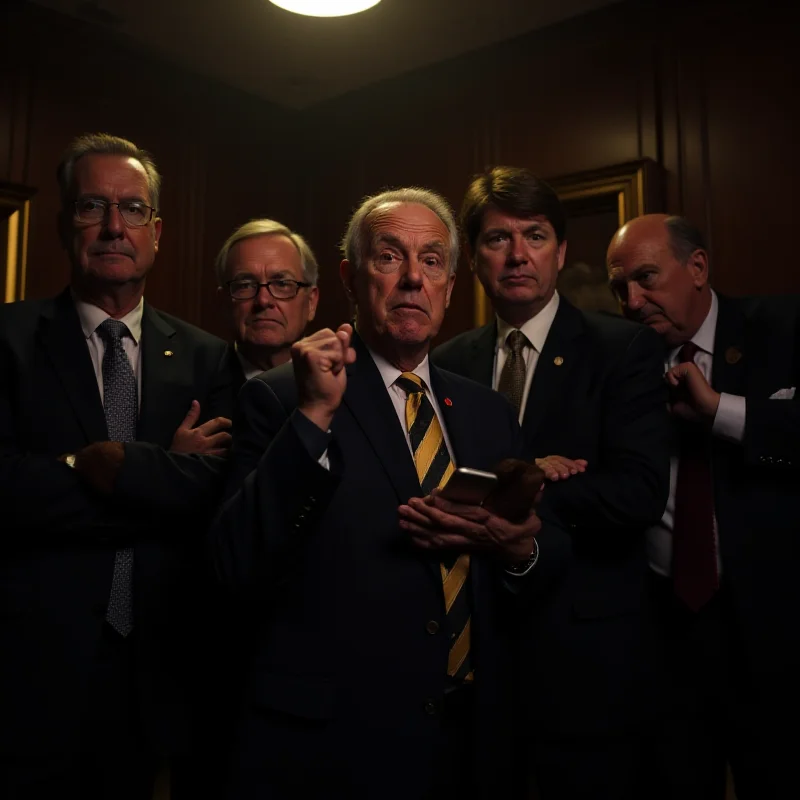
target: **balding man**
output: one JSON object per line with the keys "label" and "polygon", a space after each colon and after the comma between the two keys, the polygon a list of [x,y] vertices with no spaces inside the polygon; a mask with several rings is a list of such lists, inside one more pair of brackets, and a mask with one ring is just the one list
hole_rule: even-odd
{"label": "balding man", "polygon": [[800,472],[800,403],[795,393],[800,377],[800,304],[797,297],[727,299],[709,286],[709,256],[702,234],[683,218],[649,214],[627,223],[614,235],[607,257],[610,280],[627,316],[659,332],[666,346],[665,372],[672,394],[670,406],[674,422],[671,492],[663,518],[648,534],[654,600],[670,650],[670,671],[675,680],[676,718],[666,756],[668,784],[677,798],[722,798],[726,760],[731,764],[738,799],[787,797],[796,779],[785,729],[797,719],[795,680],[800,668],[797,617],[800,607],[797,573],[800,525],[797,503]]}

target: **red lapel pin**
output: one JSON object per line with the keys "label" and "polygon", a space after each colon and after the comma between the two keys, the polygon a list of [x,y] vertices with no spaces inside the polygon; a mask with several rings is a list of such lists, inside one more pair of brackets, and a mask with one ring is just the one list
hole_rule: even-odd
{"label": "red lapel pin", "polygon": [[445,399],[444,397],[444,403],[449,407],[451,407],[453,404],[450,398],[446,397]]}

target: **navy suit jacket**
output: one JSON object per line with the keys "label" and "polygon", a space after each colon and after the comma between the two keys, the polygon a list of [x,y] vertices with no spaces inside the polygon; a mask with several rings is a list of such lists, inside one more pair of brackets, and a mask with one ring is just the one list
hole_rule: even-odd
{"label": "navy suit jacket", "polygon": [[0,752],[30,754],[65,753],[79,746],[79,726],[86,707],[91,669],[107,606],[117,548],[134,546],[134,617],[139,675],[139,703],[148,734],[156,747],[169,753],[185,743],[184,693],[193,633],[192,624],[202,548],[203,527],[221,493],[221,459],[169,453],[169,446],[193,399],[200,401],[203,420],[232,413],[232,395],[224,342],[145,303],[142,324],[142,393],[136,442],[126,444],[124,461],[111,496],[100,496],[84,485],[79,475],[56,458],[108,438],[103,408],[87,344],[69,291],[53,299],[0,305],[0,506],[4,520],[0,549]]}
{"label": "navy suit jacket", "polygon": [[[540,570],[553,575],[547,592],[541,594],[526,623],[520,655],[521,685],[538,687],[542,691],[521,694],[530,698],[528,731],[545,733],[617,732],[641,725],[654,710],[657,697],[656,654],[645,602],[645,529],[662,516],[669,489],[669,428],[663,372],[663,349],[654,331],[614,316],[579,312],[563,296],[536,367],[521,427],[526,458],[554,455],[588,459],[587,472],[545,486],[541,512],[561,518],[567,533],[540,535]],[[433,359],[439,366],[491,386],[497,330],[496,322],[458,336],[434,350]]]}
{"label": "navy suit jacket", "polygon": [[[759,677],[757,691],[775,691],[774,701],[785,702],[780,696],[789,683],[794,684],[800,665],[800,630],[796,622],[800,608],[797,567],[800,556],[800,376],[800,300],[797,296],[729,298],[720,295],[711,380],[715,390],[746,397],[745,437],[741,444],[713,438],[712,462],[715,490],[714,505],[718,531],[723,582],[729,587],[748,667]],[[796,388],[794,399],[770,399],[779,390]]]}
{"label": "navy suit jacket", "polygon": [[[235,590],[255,616],[253,669],[245,693],[243,748],[254,751],[269,770],[282,768],[297,776],[296,793],[317,791],[323,782],[332,796],[404,798],[426,796],[438,740],[448,652],[442,582],[437,558],[415,549],[398,524],[398,505],[422,494],[404,432],[376,365],[356,336],[357,362],[347,367],[347,389],[331,426],[327,449],[332,469],[322,468],[301,434],[303,423],[324,437],[298,410],[293,368],[287,364],[246,382],[239,397],[240,415],[235,429],[229,497],[212,528],[212,546],[220,578]],[[472,608],[472,658],[475,671],[476,723],[474,730],[476,783],[481,797],[502,796],[510,757],[507,689],[509,685],[508,642],[514,623],[507,607],[522,601],[505,587],[501,566],[487,558],[473,557],[470,576]],[[503,458],[519,455],[519,429],[508,401],[494,392],[431,366],[431,380],[458,465],[487,470]]]}

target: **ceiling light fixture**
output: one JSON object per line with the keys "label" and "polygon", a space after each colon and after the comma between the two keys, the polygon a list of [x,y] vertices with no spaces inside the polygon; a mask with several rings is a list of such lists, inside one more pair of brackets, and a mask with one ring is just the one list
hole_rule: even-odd
{"label": "ceiling light fixture", "polygon": [[308,16],[323,17],[334,17],[350,15],[366,10],[378,4],[381,0],[270,0],[274,5],[291,12]]}

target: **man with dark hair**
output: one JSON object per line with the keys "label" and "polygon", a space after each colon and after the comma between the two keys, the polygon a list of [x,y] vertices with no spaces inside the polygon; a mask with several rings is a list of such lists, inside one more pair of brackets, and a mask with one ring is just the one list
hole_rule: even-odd
{"label": "man with dark hair", "polygon": [[451,502],[436,494],[456,465],[486,470],[519,451],[519,431],[513,411],[500,395],[428,364],[428,349],[441,324],[454,283],[458,244],[455,222],[446,201],[430,191],[411,187],[368,197],[353,216],[343,245],[342,280],[356,311],[355,324],[319,331],[293,345],[293,361],[247,382],[240,393],[241,424],[235,428],[229,496],[210,532],[220,578],[240,595],[243,611],[250,612],[253,659],[244,694],[230,793],[231,800],[315,798],[406,800],[410,798],[508,798],[520,772],[511,763],[508,663],[509,604],[536,579],[536,533],[547,528],[533,510],[535,490],[518,495],[527,503],[512,519],[492,501],[480,506]]}
{"label": "man with dark hair", "polygon": [[724,797],[725,761],[730,763],[739,800],[789,797],[796,789],[794,738],[787,732],[799,716],[796,682],[800,669],[800,639],[797,622],[800,600],[796,574],[800,514],[797,505],[800,470],[800,400],[795,393],[800,379],[800,303],[797,297],[728,298],[710,289],[708,252],[702,234],[684,218],[649,214],[625,224],[614,236],[606,256],[610,282],[627,316],[658,332],[666,345],[665,367],[674,426],[670,497],[662,518],[647,531],[653,601],[668,648],[671,681],[662,687],[674,712],[665,733],[664,772],[655,779],[676,798],[709,800]]}
{"label": "man with dark hair", "polygon": [[203,526],[218,496],[221,456],[227,451],[232,400],[225,342],[153,308],[143,300],[146,278],[155,260],[162,224],[158,211],[159,176],[151,156],[124,139],[101,134],[74,140],[58,169],[63,203],[58,226],[71,266],[70,286],[56,298],[0,306],[0,502],[5,520],[0,569],[0,792],[5,797],[151,798],[157,764],[187,746],[185,704],[194,647],[203,631],[196,626],[197,576]]}
{"label": "man with dark hair", "polygon": [[506,393],[519,415],[526,456],[541,465],[549,479],[540,508],[562,520],[568,532],[540,538],[539,575],[550,575],[548,591],[542,592],[521,633],[519,694],[524,706],[522,740],[541,800],[602,797],[637,800],[647,794],[647,784],[640,783],[656,705],[648,694],[649,672],[654,666],[652,633],[646,616],[644,532],[662,513],[668,490],[668,434],[660,344],[649,330],[612,316],[580,312],[556,293],[556,282],[567,248],[564,211],[553,189],[523,168],[498,167],[472,181],[460,212],[470,262],[494,306],[497,318],[484,327],[459,335],[433,352],[435,364]]}

